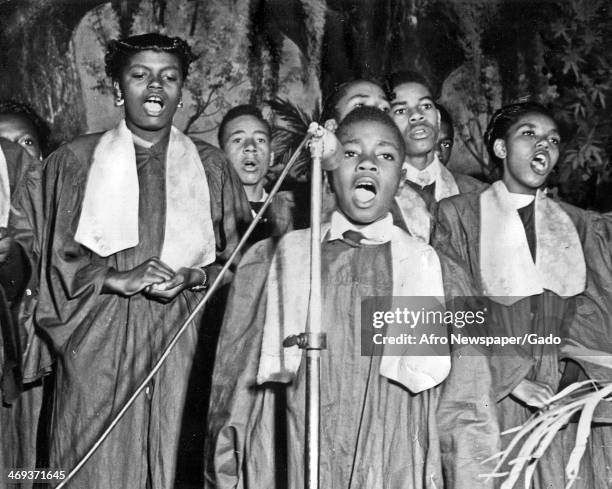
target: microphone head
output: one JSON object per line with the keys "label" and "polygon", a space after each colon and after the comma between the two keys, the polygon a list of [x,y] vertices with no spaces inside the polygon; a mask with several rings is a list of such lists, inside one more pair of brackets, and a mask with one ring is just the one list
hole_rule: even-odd
{"label": "microphone head", "polygon": [[308,130],[313,136],[311,143],[311,153],[314,157],[320,155],[321,159],[322,170],[332,171],[340,166],[342,154],[342,145],[336,137],[333,131],[337,128],[336,122],[332,119],[325,122],[325,127],[313,122]]}

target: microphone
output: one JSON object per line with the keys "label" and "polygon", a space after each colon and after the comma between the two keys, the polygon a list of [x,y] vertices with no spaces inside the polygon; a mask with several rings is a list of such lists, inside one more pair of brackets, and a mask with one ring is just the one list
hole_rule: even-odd
{"label": "microphone", "polygon": [[330,119],[322,126],[315,122],[311,123],[307,132],[311,135],[310,148],[312,157],[320,157],[322,170],[333,171],[340,165],[342,156],[342,145],[336,137],[334,133],[337,127],[336,120]]}

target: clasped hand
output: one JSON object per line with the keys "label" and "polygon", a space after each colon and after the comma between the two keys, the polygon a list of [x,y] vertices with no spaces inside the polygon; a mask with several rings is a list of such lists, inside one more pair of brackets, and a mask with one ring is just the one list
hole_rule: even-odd
{"label": "clasped hand", "polygon": [[167,303],[173,300],[181,291],[202,282],[203,272],[199,269],[181,268],[176,272],[156,257],[152,257],[133,269],[123,272],[113,270],[109,271],[104,283],[104,291],[126,296],[131,296],[142,292],[145,296],[163,303]]}

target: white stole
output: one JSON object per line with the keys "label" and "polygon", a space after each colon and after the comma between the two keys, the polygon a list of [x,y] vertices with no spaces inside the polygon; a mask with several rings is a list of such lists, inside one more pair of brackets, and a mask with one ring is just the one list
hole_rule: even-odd
{"label": "white stole", "polygon": [[532,259],[524,227],[516,208],[503,181],[497,181],[480,194],[481,231],[480,238],[480,265],[482,282],[485,295],[492,297],[501,304],[510,305],[525,297],[539,294],[547,289],[565,298],[576,295],[584,290],[586,281],[586,268],[581,243],[576,229],[572,221],[559,205],[539,190],[535,197],[536,261]]}
{"label": "white stole", "polygon": [[[139,202],[139,188],[133,136],[122,119],[119,125],[103,134],[94,151],[89,173],[75,240],[99,255],[105,257],[139,244],[138,226]],[[166,160],[166,195],[158,198],[166,198],[166,214],[164,240],[160,259],[174,270],[184,267],[202,267],[215,261],[215,240],[210,208],[210,196],[206,175],[194,143],[176,128],[172,127]]]}
{"label": "white stole", "polygon": [[455,179],[453,175],[445,166],[440,163],[438,163],[440,166],[440,177],[436,180],[435,193],[435,200],[438,202],[443,199],[459,194],[460,192]]}
{"label": "white stole", "polygon": [[[301,363],[302,351],[296,346],[285,348],[281,344],[286,337],[306,331],[309,303],[310,279],[310,229],[289,232],[280,241],[272,261],[267,282],[267,306],[257,383],[261,384],[270,381],[289,382],[294,379]],[[393,269],[393,296],[432,296],[442,303],[444,299],[444,292],[440,262],[436,253],[431,247],[394,226],[392,230],[391,246]],[[451,367],[450,354],[434,356],[390,356],[382,354],[380,369],[380,375],[400,383],[411,391],[417,393],[436,386],[447,377]],[[322,227],[322,236],[326,235],[329,228],[328,223]],[[361,328],[360,318],[355,318],[355,327]]]}
{"label": "white stole", "polygon": [[0,227],[7,227],[9,220],[11,202],[10,189],[10,184],[6,159],[1,147],[0,148]]}
{"label": "white stole", "polygon": [[401,183],[397,192],[395,198],[397,204],[404,222],[410,234],[428,244],[430,240],[431,221],[432,217],[423,198],[419,195],[417,191],[407,184]]}

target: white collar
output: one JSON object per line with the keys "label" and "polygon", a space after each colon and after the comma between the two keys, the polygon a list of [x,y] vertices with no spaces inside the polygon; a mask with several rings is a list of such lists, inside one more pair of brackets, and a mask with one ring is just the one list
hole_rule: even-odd
{"label": "white collar", "polygon": [[132,138],[135,144],[146,149],[148,149],[155,145],[153,144],[155,143],[150,142],[130,131],[132,135]]}
{"label": "white collar", "polygon": [[383,218],[367,225],[361,226],[355,224],[349,221],[344,214],[338,211],[334,211],[331,217],[329,236],[328,241],[342,239],[345,231],[352,230],[360,233],[365,237],[360,241],[365,244],[381,244],[391,240],[393,232],[393,220],[390,212]]}
{"label": "white collar", "polygon": [[516,210],[520,209],[529,205],[535,200],[535,195],[518,193],[508,192],[509,199]]}
{"label": "white collar", "polygon": [[421,171],[406,161],[404,163],[402,168],[405,172],[405,178],[410,181],[424,187],[433,183],[440,179],[442,165],[437,155],[434,155],[434,158],[430,164]]}

